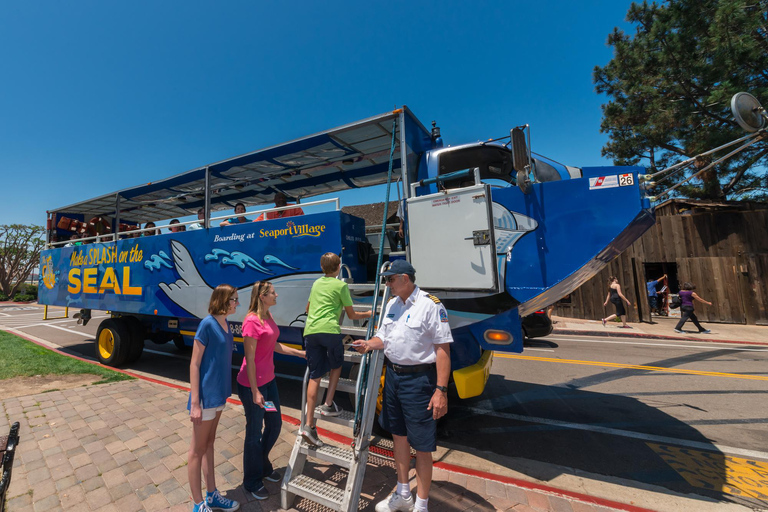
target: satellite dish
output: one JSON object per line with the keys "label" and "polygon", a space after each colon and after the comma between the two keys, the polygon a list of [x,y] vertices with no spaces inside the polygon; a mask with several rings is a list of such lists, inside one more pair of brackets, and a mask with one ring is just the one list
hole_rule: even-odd
{"label": "satellite dish", "polygon": [[748,132],[755,132],[764,128],[766,124],[765,112],[759,101],[755,97],[748,93],[744,92],[739,92],[732,97],[731,104],[731,108],[734,118],[743,129]]}

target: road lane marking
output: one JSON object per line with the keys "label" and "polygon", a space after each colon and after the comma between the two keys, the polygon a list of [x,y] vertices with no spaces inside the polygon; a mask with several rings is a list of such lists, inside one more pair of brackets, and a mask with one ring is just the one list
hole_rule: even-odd
{"label": "road lane marking", "polygon": [[652,450],[690,484],[694,487],[716,491],[738,496],[744,496],[768,501],[768,463],[761,461],[746,459],[709,451],[700,451],[653,443],[646,443]]}
{"label": "road lane marking", "polygon": [[708,350],[720,350],[743,351],[768,352],[768,349],[740,348],[733,348],[733,344],[719,344],[716,342],[707,342],[707,345],[685,345],[678,343],[662,343],[613,341],[609,340],[578,339],[561,337],[550,337],[546,340],[565,341],[591,343],[622,344],[628,345],[651,346],[674,348],[694,348]]}
{"label": "road lane marking", "polygon": [[[53,326],[54,324],[58,324],[73,323],[77,325],[75,319],[67,318],[62,318],[64,319],[53,320],[45,322],[15,326],[18,329],[35,327],[46,326]],[[92,319],[109,318],[109,315],[102,316],[97,316],[90,318]]]}
{"label": "road lane marking", "polygon": [[554,349],[549,349],[533,348],[529,348],[527,347],[523,350],[528,351],[541,351],[554,352]]}
{"label": "road lane marking", "polygon": [[598,366],[639,370],[707,376],[733,378],[749,380],[768,381],[768,375],[764,376],[760,375],[749,375],[684,369],[680,368],[669,368],[639,365],[593,361],[574,360],[518,355],[495,352],[494,357],[545,362],[551,362],[565,364],[570,364],[592,366]]}
{"label": "road lane marking", "polygon": [[42,316],[43,314],[44,313],[39,310],[35,311],[37,312],[31,313],[25,313],[21,314],[7,315],[10,316],[16,317],[33,316]]}
{"label": "road lane marking", "polygon": [[[728,454],[768,460],[768,453],[759,451],[728,446],[715,443],[709,443],[688,440],[624,430],[596,425],[575,423],[566,421],[501,412],[458,404],[452,407],[469,411],[475,414],[529,423],[535,423],[552,426],[564,429],[580,430],[622,437],[632,438],[644,441],[687,447],[711,452],[715,449]],[[496,431],[500,433],[508,433],[508,427],[502,427],[498,429],[488,428],[477,429],[483,433],[492,433]]]}
{"label": "road lane marking", "polygon": [[96,336],[93,334],[66,328],[55,325],[53,325],[43,324],[48,326],[49,327],[76,334],[87,337],[91,337],[92,338]]}

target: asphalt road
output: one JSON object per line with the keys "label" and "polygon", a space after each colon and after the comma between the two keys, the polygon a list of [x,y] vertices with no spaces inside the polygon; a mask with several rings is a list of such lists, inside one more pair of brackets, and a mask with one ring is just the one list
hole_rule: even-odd
{"label": "asphalt road", "polygon": [[[439,428],[440,444],[477,455],[545,482],[569,471],[642,489],[649,486],[768,508],[768,369],[768,346],[554,335],[527,342],[524,354],[496,354],[485,394],[465,401],[452,395],[450,412]],[[0,326],[50,341],[78,356],[95,359],[94,338],[103,313],[96,312],[89,326],[77,326],[72,319],[42,320],[42,307],[32,305],[20,308],[0,308]],[[130,369],[187,382],[189,353],[178,351],[172,344],[156,345],[147,340],[144,355]],[[302,366],[284,362],[277,365],[282,402],[288,407],[299,408]],[[350,407],[342,397],[339,405]],[[50,314],[60,315],[58,308]]]}

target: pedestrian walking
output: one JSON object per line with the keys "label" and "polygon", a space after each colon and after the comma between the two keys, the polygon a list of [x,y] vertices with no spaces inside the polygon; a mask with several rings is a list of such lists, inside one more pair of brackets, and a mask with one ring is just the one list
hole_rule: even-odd
{"label": "pedestrian walking", "polygon": [[243,488],[258,500],[265,500],[270,496],[262,481],[279,482],[283,476],[272,466],[269,455],[279,436],[282,424],[280,402],[275,376],[274,352],[299,357],[305,357],[305,352],[285,346],[277,342],[280,331],[270,312],[270,308],[276,304],[278,295],[270,282],[263,281],[254,283],[248,312],[242,325],[243,342],[245,355],[237,379],[238,394],[244,408],[246,423],[243,457]]}
{"label": "pedestrian walking", "polygon": [[693,300],[712,306],[712,303],[701,298],[694,291],[695,285],[689,282],[685,282],[682,286],[679,295],[681,303],[681,319],[673,330],[678,333],[683,333],[682,326],[690,319],[697,328],[699,333],[709,334],[711,331],[701,326],[695,313]]}
{"label": "pedestrian walking", "polygon": [[658,301],[658,295],[662,293],[662,292],[657,291],[657,287],[658,283],[663,282],[667,277],[666,273],[658,279],[649,279],[646,284],[649,307],[650,313],[656,312],[658,315],[660,312],[660,305]]}
{"label": "pedestrian walking", "polygon": [[617,277],[611,276],[609,279],[609,291],[604,303],[606,307],[609,301],[615,305],[616,313],[600,320],[605,328],[607,322],[612,320],[619,316],[622,322],[621,328],[632,328],[626,322],[626,311],[624,305],[625,301],[627,306],[631,306],[630,301],[622,294],[620,285]]}
{"label": "pedestrian walking", "polygon": [[[193,432],[188,457],[188,476],[190,488],[194,502],[192,512],[209,512],[214,509],[230,512],[239,510],[239,502],[222,497],[216,487],[214,464],[214,444],[217,428],[221,414],[231,393],[231,368],[234,345],[233,335],[227,322],[227,316],[235,313],[239,301],[237,289],[227,284],[222,284],[213,289],[208,308],[209,315],[202,320],[196,332],[190,365],[190,394],[187,406],[193,427]],[[207,494],[205,501],[202,496],[201,481],[201,470],[206,483]]]}
{"label": "pedestrian walking", "polygon": [[[397,487],[391,496],[375,505],[376,512],[385,512],[411,510],[426,512],[432,477],[432,452],[436,451],[436,422],[447,413],[447,389],[450,373],[450,344],[453,340],[445,308],[438,298],[421,290],[415,284],[415,268],[405,260],[396,260],[384,274],[394,300],[389,302],[379,328],[374,337],[368,340],[355,342],[355,348],[361,353],[382,348],[388,360],[385,380],[382,409],[379,419],[380,426],[393,434],[395,463],[397,472]],[[409,485],[410,448],[416,451],[416,464],[417,495],[414,501]]]}

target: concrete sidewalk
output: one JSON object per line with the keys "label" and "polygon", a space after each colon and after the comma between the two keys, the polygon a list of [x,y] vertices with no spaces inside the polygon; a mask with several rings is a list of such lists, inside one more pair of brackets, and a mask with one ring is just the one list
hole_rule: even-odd
{"label": "concrete sidewalk", "polygon": [[[84,511],[191,511],[191,501],[187,479],[186,457],[191,431],[186,409],[187,391],[142,380],[135,380],[43,393],[0,401],[0,432],[7,430],[12,421],[21,422],[21,440],[14,465],[14,473],[8,496],[8,510],[12,512],[73,510]],[[435,469],[430,505],[431,511],[493,510],[579,512],[603,512],[615,509],[639,512],[645,509],[526,482],[510,483],[511,479],[483,477],[481,472],[458,467],[449,469]],[[241,501],[243,511],[280,511],[279,484],[266,483],[272,495],[268,500],[258,501],[246,496],[242,489],[242,454],[245,419],[240,405],[229,405],[222,416],[216,443],[216,476],[219,489],[225,496]],[[369,459],[363,491],[364,510],[372,510],[376,502],[387,497],[396,483],[393,462],[377,455]],[[296,436],[295,421],[288,417],[272,456],[277,468],[284,467]],[[315,463],[310,475],[343,486],[344,473],[324,463]],[[292,511],[322,510],[317,505],[297,500]]]}
{"label": "concrete sidewalk", "polygon": [[600,320],[587,320],[553,316],[554,326],[553,334],[578,334],[596,336],[636,337],[689,341],[693,340],[702,341],[768,345],[768,326],[743,325],[739,324],[701,323],[705,328],[711,330],[711,334],[699,334],[689,320],[683,328],[685,334],[676,333],[674,329],[680,318],[661,317],[653,316],[653,323],[629,323],[630,329],[621,328],[621,322],[608,322],[604,328]]}

